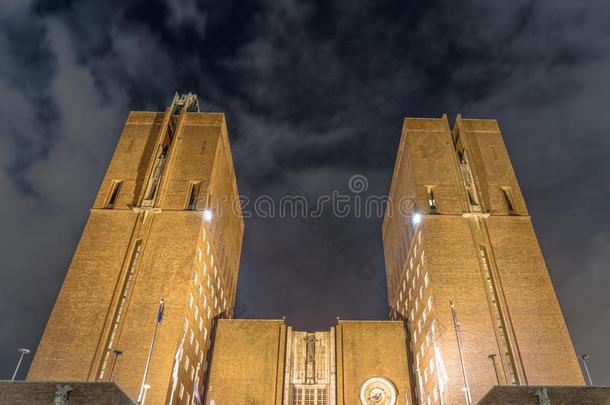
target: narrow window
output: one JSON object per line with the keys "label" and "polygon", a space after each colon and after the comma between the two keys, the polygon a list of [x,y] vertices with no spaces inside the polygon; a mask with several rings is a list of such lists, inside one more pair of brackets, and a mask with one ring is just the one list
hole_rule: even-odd
{"label": "narrow window", "polygon": [[105,203],[105,208],[111,209],[114,208],[117,201],[118,196],[122,183],[122,181],[118,180],[116,180],[112,182],[108,199],[106,205]]}
{"label": "narrow window", "polygon": [[515,215],[517,214],[514,208],[514,205],[512,201],[512,197],[510,191],[510,189],[506,187],[502,187],[502,191],[507,208],[510,215]]}
{"label": "narrow window", "polygon": [[186,210],[195,210],[196,208],[197,198],[199,190],[199,182],[195,183],[191,182],[189,186],[188,199],[187,198]]}
{"label": "narrow window", "polygon": [[431,186],[427,187],[428,198],[428,202],[430,213],[437,213],[437,208],[436,201],[433,189],[435,187]]}
{"label": "narrow window", "polygon": [[157,158],[154,166],[147,193],[146,194],[145,200],[150,201],[154,199],[156,195],[157,190],[163,170],[166,159],[169,146],[168,144],[164,144],[159,150]]}

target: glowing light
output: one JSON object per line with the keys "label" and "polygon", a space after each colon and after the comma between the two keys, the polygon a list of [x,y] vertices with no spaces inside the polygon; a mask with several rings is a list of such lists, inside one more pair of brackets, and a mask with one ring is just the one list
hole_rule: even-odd
{"label": "glowing light", "polygon": [[211,210],[207,209],[203,211],[203,218],[208,222],[212,220],[213,215]]}
{"label": "glowing light", "polygon": [[419,224],[421,221],[422,217],[420,213],[414,213],[412,216],[412,223],[415,225]]}

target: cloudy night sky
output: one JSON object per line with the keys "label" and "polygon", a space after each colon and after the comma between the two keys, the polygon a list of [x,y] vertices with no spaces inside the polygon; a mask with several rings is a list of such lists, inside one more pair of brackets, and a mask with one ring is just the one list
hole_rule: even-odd
{"label": "cloudy night sky", "polygon": [[[367,194],[387,194],[404,116],[438,117],[444,114],[498,119],[533,220],[578,354],[588,352],[594,383],[610,386],[610,221],[607,210],[610,193],[610,4],[606,1],[390,1],[202,0],[44,1],[0,0],[0,250],[0,379],[10,378],[17,359],[16,347],[36,348],[129,109],[163,111],[176,91],[198,93],[202,110],[226,113],[240,193],[252,199],[262,195],[278,196],[297,190],[313,197],[347,189],[347,180],[356,173],[368,179]],[[287,317],[288,324],[301,329],[325,329],[334,324],[335,318],[384,319],[387,315],[380,218],[330,219],[333,230],[345,236],[340,246],[298,218],[247,218],[238,289],[238,315],[245,317]]]}

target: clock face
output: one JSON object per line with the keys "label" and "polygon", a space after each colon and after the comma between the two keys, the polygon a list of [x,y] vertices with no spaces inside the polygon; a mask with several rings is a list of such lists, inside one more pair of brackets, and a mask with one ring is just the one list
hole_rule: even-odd
{"label": "clock face", "polygon": [[362,385],[360,395],[362,405],[395,405],[397,396],[396,390],[393,384],[388,379],[381,377],[373,377],[366,380]]}

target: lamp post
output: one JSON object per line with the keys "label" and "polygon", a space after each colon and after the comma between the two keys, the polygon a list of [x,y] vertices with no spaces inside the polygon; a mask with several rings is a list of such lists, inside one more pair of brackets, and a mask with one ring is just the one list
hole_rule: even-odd
{"label": "lamp post", "polygon": [[587,377],[588,385],[591,386],[593,385],[591,377],[586,361],[589,357],[589,355],[585,353],[586,354],[582,354],[578,357],[582,360],[584,370]]}
{"label": "lamp post", "polygon": [[497,385],[500,385],[500,382],[498,370],[496,363],[496,359],[497,355],[494,353],[490,354],[489,353],[488,357],[491,361],[494,369],[494,371],[496,378]]}
{"label": "lamp post", "polygon": [[30,350],[26,348],[19,348],[18,351],[20,354],[20,356],[13,375],[11,379],[11,381],[14,381],[15,379],[21,364],[24,356],[30,353]]}
{"label": "lamp post", "polygon": [[112,381],[112,379],[116,364],[118,362],[119,356],[120,356],[124,353],[120,350],[114,349],[112,352],[113,356],[114,354],[114,359],[112,367],[110,373],[109,377],[109,381]]}

